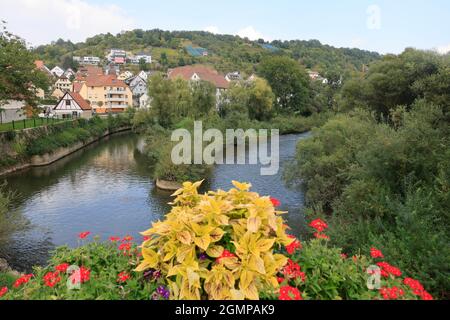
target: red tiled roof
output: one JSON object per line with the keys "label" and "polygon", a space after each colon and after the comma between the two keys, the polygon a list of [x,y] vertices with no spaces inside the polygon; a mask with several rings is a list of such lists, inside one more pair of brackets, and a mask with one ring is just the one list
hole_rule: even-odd
{"label": "red tiled roof", "polygon": [[213,84],[218,88],[225,89],[229,88],[229,84],[227,80],[214,69],[205,66],[199,65],[194,65],[190,66],[179,67],[174,69],[170,71],[168,75],[170,79],[174,79],[180,77],[186,80],[191,80],[194,74],[197,74],[201,80],[207,81]]}
{"label": "red tiled roof", "polygon": [[126,83],[122,80],[118,80],[116,75],[98,75],[96,76],[88,76],[86,79],[86,85],[89,87],[100,87],[104,86],[119,87],[127,87]]}
{"label": "red tiled roof", "polygon": [[67,92],[80,107],[83,110],[90,110],[92,109],[88,102],[78,93],[76,92]]}
{"label": "red tiled roof", "polygon": [[45,67],[43,66],[45,66],[43,61],[41,60],[37,60],[34,62],[36,66],[36,68],[41,69]]}
{"label": "red tiled roof", "polygon": [[74,82],[73,85],[73,92],[79,93],[80,92],[83,85],[83,83],[78,82]]}

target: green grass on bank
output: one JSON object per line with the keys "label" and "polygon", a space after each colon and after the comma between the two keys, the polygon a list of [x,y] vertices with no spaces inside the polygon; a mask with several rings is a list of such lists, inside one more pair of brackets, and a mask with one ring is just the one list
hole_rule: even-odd
{"label": "green grass on bank", "polygon": [[21,120],[5,123],[0,124],[0,132],[2,132],[14,130],[22,130],[24,129],[37,127],[49,125],[63,122],[68,121],[72,121],[72,119],[60,119],[40,118],[33,118],[31,119],[27,119]]}

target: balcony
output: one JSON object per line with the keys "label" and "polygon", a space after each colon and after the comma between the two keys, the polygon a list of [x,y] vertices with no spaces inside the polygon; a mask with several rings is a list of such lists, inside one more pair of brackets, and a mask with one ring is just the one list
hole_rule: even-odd
{"label": "balcony", "polygon": [[106,100],[108,102],[128,102],[128,98],[122,97],[106,97],[105,101]]}
{"label": "balcony", "polygon": [[109,94],[126,94],[126,90],[106,90],[106,93]]}

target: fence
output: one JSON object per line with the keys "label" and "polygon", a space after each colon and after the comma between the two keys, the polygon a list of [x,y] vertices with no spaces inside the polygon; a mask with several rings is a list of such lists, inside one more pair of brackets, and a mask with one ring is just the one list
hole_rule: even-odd
{"label": "fence", "polygon": [[65,119],[45,118],[31,118],[33,119],[14,120],[10,122],[6,123],[0,124],[0,132],[4,131],[17,130],[22,130],[24,129],[50,125],[66,121],[70,121],[74,119],[69,118]]}

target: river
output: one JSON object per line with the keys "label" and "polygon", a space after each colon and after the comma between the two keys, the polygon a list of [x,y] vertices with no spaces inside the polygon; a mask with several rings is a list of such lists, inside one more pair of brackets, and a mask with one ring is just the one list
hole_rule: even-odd
{"label": "river", "polygon": [[[139,233],[149,228],[152,222],[162,218],[169,211],[170,193],[156,189],[152,181],[152,170],[147,158],[142,154],[143,138],[131,133],[122,133],[107,138],[73,154],[49,166],[29,169],[5,177],[8,188],[16,193],[12,206],[28,225],[26,229],[10,234],[5,241],[0,242],[0,257],[6,258],[10,265],[19,270],[29,270],[34,265],[44,265],[47,261],[50,253],[56,246],[65,245],[74,246],[78,245],[77,235],[81,232],[88,231],[104,240],[111,236],[132,235],[136,240],[141,241]],[[263,195],[270,195],[279,199],[282,204],[281,209],[289,212],[285,217],[295,233],[302,233],[304,224],[302,209],[304,201],[302,192],[286,188],[282,180],[282,167],[294,156],[296,143],[301,139],[307,138],[309,134],[280,136],[280,172],[273,176],[260,176],[260,165],[216,165],[207,187],[214,190],[232,188],[231,181],[251,182],[254,190]]]}

